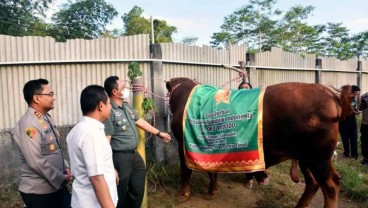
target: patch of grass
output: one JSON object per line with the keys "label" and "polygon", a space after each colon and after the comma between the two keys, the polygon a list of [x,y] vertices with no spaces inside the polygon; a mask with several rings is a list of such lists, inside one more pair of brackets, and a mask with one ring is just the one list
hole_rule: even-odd
{"label": "patch of grass", "polygon": [[355,161],[340,161],[336,162],[336,167],[342,178],[342,182],[340,186],[340,190],[342,191],[352,198],[361,201],[367,201],[368,199],[368,181],[367,168],[360,165]]}
{"label": "patch of grass", "polygon": [[23,202],[18,191],[17,190],[18,186],[19,185],[14,182],[12,183],[11,183],[3,185],[0,186],[0,208],[12,208],[10,207],[18,208],[23,207]]}
{"label": "patch of grass", "polygon": [[256,191],[262,194],[262,196],[257,202],[257,207],[262,208],[271,208],[290,207],[294,207],[300,197],[302,193],[295,191],[295,186],[299,186],[290,180],[289,171],[290,166],[290,162],[288,161],[277,165],[270,168],[269,173],[270,171],[270,181],[269,185],[265,186],[255,186],[255,191]]}
{"label": "patch of grass", "polygon": [[170,186],[174,185],[175,186],[180,187],[180,168],[179,166],[175,166],[159,165],[154,160],[147,165],[147,175],[148,189],[148,193],[158,191],[156,190],[164,188],[163,189],[167,188],[168,184]]}

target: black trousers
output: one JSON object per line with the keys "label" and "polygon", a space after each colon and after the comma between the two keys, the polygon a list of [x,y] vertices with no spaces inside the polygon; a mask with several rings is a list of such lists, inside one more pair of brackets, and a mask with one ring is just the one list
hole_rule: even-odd
{"label": "black trousers", "polygon": [[361,149],[362,155],[366,161],[367,159],[368,161],[368,125],[362,124],[361,125],[361,130],[360,128],[361,134]]}
{"label": "black trousers", "polygon": [[119,175],[120,180],[119,184],[117,188],[119,200],[118,201],[117,208],[140,208],[143,200],[145,186],[146,168],[144,162],[142,158],[138,152],[134,151],[135,152],[113,152],[113,159],[114,165]]}
{"label": "black trousers", "polygon": [[70,208],[71,206],[71,195],[66,186],[63,187],[63,188],[56,192],[48,194],[29,194],[21,192],[20,193],[23,200],[26,205],[27,208]]}
{"label": "black trousers", "polygon": [[358,134],[357,124],[355,114],[348,116],[345,121],[339,123],[339,131],[341,136],[344,149],[344,154],[345,156],[349,156],[351,152],[351,156],[355,158],[358,158],[357,144]]}

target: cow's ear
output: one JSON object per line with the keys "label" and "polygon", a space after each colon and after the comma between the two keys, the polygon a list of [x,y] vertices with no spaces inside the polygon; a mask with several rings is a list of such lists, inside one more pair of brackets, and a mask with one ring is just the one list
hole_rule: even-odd
{"label": "cow's ear", "polygon": [[171,86],[171,82],[169,81],[165,81],[166,83],[166,87],[169,92],[171,92],[172,87]]}

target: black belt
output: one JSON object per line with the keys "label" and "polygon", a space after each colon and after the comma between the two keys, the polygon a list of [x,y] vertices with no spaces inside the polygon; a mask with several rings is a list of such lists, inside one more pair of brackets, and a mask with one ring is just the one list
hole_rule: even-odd
{"label": "black belt", "polygon": [[133,154],[138,150],[135,149],[133,150],[113,150],[113,153],[128,154]]}

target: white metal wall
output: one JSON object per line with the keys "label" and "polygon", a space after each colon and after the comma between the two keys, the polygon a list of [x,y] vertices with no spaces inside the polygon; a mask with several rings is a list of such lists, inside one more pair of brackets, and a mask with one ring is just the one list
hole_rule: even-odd
{"label": "white metal wall", "polygon": [[167,80],[177,77],[185,77],[189,78],[194,79],[202,84],[206,84],[213,85],[219,87],[226,84],[224,87],[235,89],[237,88],[237,82],[228,82],[232,79],[237,77],[238,73],[227,69],[227,70],[221,67],[212,67],[194,66],[188,65],[170,64],[166,64],[163,66],[164,74],[164,79]]}
{"label": "white metal wall", "polygon": [[[71,125],[76,123],[81,115],[79,107],[79,98],[81,90],[88,85],[93,84],[103,85],[104,78],[115,74],[125,80],[129,61],[139,61],[144,75],[145,86],[151,91],[151,63],[149,46],[149,35],[141,35],[121,37],[116,39],[76,40],[69,40],[65,43],[58,43],[48,37],[15,37],[0,35],[0,130],[12,128],[27,108],[23,98],[22,89],[25,83],[31,79],[44,78],[48,79],[56,94],[55,108],[51,113],[58,125]],[[175,77],[187,77],[195,79],[204,84],[210,84],[216,86],[220,86],[237,77],[238,73],[221,67],[221,65],[238,65],[238,61],[246,61],[246,48],[241,46],[232,46],[227,50],[220,50],[206,46],[200,47],[174,43],[162,43],[161,47],[163,63],[163,79],[169,79]],[[252,66],[256,67],[257,84],[251,83],[257,86],[263,86],[285,82],[300,82],[313,83],[315,79],[315,55],[307,55],[303,58],[296,54],[285,52],[277,48],[273,48],[270,52],[256,53],[255,62]],[[324,71],[321,72],[321,83],[337,87],[346,84],[356,84],[357,76],[356,70],[357,66],[356,60],[340,61],[330,58],[322,58]],[[368,74],[362,72],[362,91],[367,92]],[[362,60],[363,71],[368,71],[368,60]],[[238,83],[232,82],[224,87],[236,88]],[[341,72],[332,70],[345,70],[350,72]]]}
{"label": "white metal wall", "polygon": [[323,71],[322,75],[321,76],[321,81],[320,83],[325,85],[332,86],[336,88],[339,88],[344,85],[356,85],[357,83],[357,75],[356,73],[338,72],[329,72]]}
{"label": "white metal wall", "polygon": [[315,67],[316,55],[312,54],[308,54],[303,57],[297,54],[289,52],[283,51],[282,49],[273,47],[270,51],[261,52],[256,54],[255,57],[255,66],[267,67],[298,68],[309,68],[314,69]]}
{"label": "white metal wall", "polygon": [[[93,84],[103,85],[104,80],[109,76],[116,75],[123,79],[128,79],[126,76],[128,69],[128,63],[108,63],[106,64],[84,64],[62,65],[21,66],[15,67],[1,67],[0,70],[0,96],[1,100],[0,111],[0,129],[5,128],[10,128],[14,126],[16,122],[26,110],[27,106],[24,100],[22,92],[23,87],[26,82],[33,79],[44,78],[50,81],[50,85],[56,94],[55,109],[50,112],[55,121],[58,125],[69,125],[77,123],[81,115],[79,100],[81,91],[87,86]],[[150,64],[140,64],[142,70],[144,75],[150,75]],[[151,82],[148,76],[144,76],[145,85],[149,88]]]}
{"label": "white metal wall", "polygon": [[352,71],[356,71],[357,69],[357,61],[356,59],[352,59],[344,61],[341,61],[333,57],[321,57],[322,63],[322,69],[332,69],[337,70]]}
{"label": "white metal wall", "polygon": [[241,46],[230,46],[228,50],[223,49],[219,49],[208,46],[201,46],[203,47],[196,46],[192,46],[184,44],[176,43],[161,43],[162,57],[163,60],[178,61],[186,62],[207,63],[215,64],[234,65],[238,65],[238,61],[245,61],[246,57],[246,48]]}
{"label": "white metal wall", "polygon": [[315,72],[311,71],[306,71],[286,70],[276,70],[258,69],[257,72],[258,81],[258,85],[256,86],[265,86],[282,83],[287,82],[298,82],[311,83],[315,83]]}
{"label": "white metal wall", "polygon": [[[12,128],[26,110],[27,106],[23,98],[22,88],[26,82],[33,79],[44,78],[50,80],[50,85],[56,93],[55,109],[50,112],[58,125],[71,125],[76,123],[81,116],[79,101],[80,92],[88,85],[93,84],[103,85],[104,78],[113,75],[119,76],[123,79],[127,79],[126,77],[128,66],[128,62],[117,62],[117,60],[132,59],[150,59],[149,43],[149,39],[148,35],[141,35],[122,37],[115,39],[77,40],[69,40],[65,43],[58,43],[49,37],[16,37],[0,35],[0,115],[0,130]],[[150,79],[150,63],[142,63],[141,68],[145,76],[145,81],[147,87],[151,86]],[[110,60],[115,61],[109,63],[99,62],[100,59],[106,61]],[[11,65],[20,63],[24,65]],[[66,63],[69,61],[75,61],[71,63]]]}

